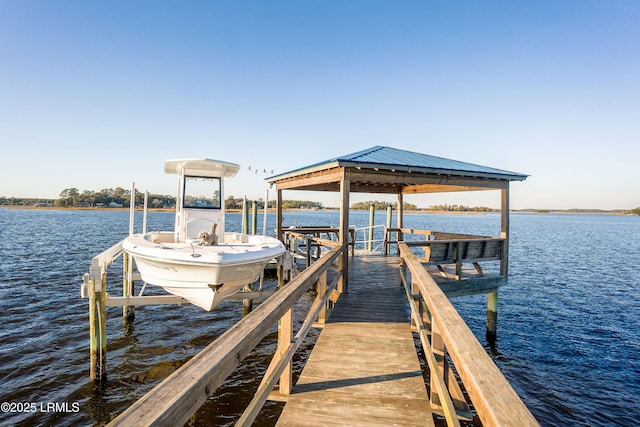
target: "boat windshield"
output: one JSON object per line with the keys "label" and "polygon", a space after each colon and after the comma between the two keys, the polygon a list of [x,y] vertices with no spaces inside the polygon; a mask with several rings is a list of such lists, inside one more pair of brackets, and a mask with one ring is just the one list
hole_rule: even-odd
{"label": "boat windshield", "polygon": [[185,176],[183,196],[183,208],[190,208],[215,209],[221,209],[221,182],[220,178],[214,177],[199,177]]}

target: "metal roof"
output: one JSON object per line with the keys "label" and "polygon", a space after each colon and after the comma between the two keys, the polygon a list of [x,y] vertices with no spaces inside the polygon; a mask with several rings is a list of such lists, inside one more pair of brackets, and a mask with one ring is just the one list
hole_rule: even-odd
{"label": "metal roof", "polygon": [[510,181],[515,180],[525,180],[529,175],[465,162],[424,154],[383,146],[375,146],[367,149],[335,158],[271,177],[266,180],[271,183],[286,178],[301,174],[314,172],[335,167],[350,167],[391,171],[401,171],[431,173],[484,178],[491,178]]}

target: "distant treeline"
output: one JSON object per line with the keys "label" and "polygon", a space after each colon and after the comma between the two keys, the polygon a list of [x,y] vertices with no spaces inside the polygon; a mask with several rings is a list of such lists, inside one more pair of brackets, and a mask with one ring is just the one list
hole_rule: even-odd
{"label": "distant treeline", "polygon": [[462,212],[498,212],[501,210],[482,206],[478,207],[471,207],[460,205],[455,204],[451,205],[443,204],[445,205],[433,205],[425,210],[432,211],[439,211]]}
{"label": "distant treeline", "polygon": [[[283,200],[283,209],[322,209],[324,208],[323,204],[319,202],[299,200]],[[229,196],[225,201],[225,205],[226,209],[242,209],[244,198],[236,198],[233,196]],[[264,209],[264,199],[260,198],[257,200],[247,200],[251,205],[254,201],[258,209]],[[267,203],[269,208],[276,208],[276,200],[271,200]]]}
{"label": "distant treeline", "polygon": [[[96,192],[87,190],[81,192],[76,188],[70,188],[63,190],[60,194],[58,199],[54,200],[53,206],[64,207],[130,207],[131,191],[120,187],[114,189],[110,188],[101,190]],[[162,208],[175,206],[175,197],[168,195],[149,194],[148,199],[148,206],[151,208]],[[145,194],[136,190],[135,195],[135,201],[136,205],[143,205]]]}
{"label": "distant treeline", "polygon": [[[0,197],[0,206],[65,207],[102,207],[109,208],[130,207],[131,191],[119,187],[94,191],[85,190],[81,191],[76,188],[69,188],[62,191],[57,199],[26,198],[10,197]],[[175,197],[170,195],[148,194],[148,208],[174,208],[176,203]],[[323,209],[323,204],[319,202],[293,200],[283,200],[283,209]],[[237,198],[230,196],[225,201],[225,209],[242,209],[244,198]],[[144,193],[136,190],[135,199],[136,206],[142,206],[144,202]],[[255,201],[259,209],[264,209],[264,200],[261,198]],[[268,202],[270,208],[276,208],[276,200]],[[255,202],[248,199],[249,203]]]}

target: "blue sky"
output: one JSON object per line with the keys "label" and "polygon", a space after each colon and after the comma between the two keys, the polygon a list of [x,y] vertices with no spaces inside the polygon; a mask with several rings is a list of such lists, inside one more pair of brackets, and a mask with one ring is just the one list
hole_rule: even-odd
{"label": "blue sky", "polygon": [[[529,174],[527,181],[512,184],[512,208],[580,208],[627,209],[640,206],[640,187],[637,170],[640,159],[640,10],[639,1],[385,1],[67,1],[1,0],[0,5],[0,144],[3,162],[0,171],[0,196],[56,198],[65,188],[96,191],[104,188],[129,187],[134,180],[140,190],[173,195],[176,177],[163,174],[163,161],[170,158],[207,157],[239,163],[244,168],[227,186],[227,196],[265,197],[267,173],[254,174],[247,166],[280,173],[379,144]],[[422,207],[446,202],[500,207],[499,192],[413,196],[408,200]],[[285,192],[285,199],[317,199],[336,206],[337,194]],[[363,195],[355,200],[383,199],[378,195]]]}

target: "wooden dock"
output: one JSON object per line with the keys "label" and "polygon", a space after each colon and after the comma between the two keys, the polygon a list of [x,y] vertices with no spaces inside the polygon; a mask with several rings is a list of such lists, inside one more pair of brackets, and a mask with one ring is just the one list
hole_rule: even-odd
{"label": "wooden dock", "polygon": [[[347,245],[337,245],[297,275],[293,279],[110,423],[114,426],[165,426],[184,425],[272,329],[278,323],[278,347],[251,401],[237,421],[237,426],[249,426],[259,419],[262,406],[267,399],[287,401],[277,425],[434,426],[434,415],[444,416],[449,427],[460,426],[460,421],[477,416],[483,425],[518,427],[539,425],[452,305],[439,285],[407,244],[399,242],[400,256],[361,255],[350,258],[348,274],[341,261]],[[325,325],[296,384],[292,388],[292,359],[314,322]],[[315,285],[317,293],[302,325],[294,331],[292,319],[296,302]],[[425,383],[416,350],[418,339],[428,366],[429,388]],[[339,294],[341,280],[347,273],[351,278],[348,290]],[[453,279],[463,286],[464,280]]]}
{"label": "wooden dock", "polygon": [[404,426],[434,425],[426,388],[411,331],[405,293],[400,283],[399,258],[372,255],[351,258],[349,293],[341,295],[313,349],[298,381],[289,397],[278,422],[277,426],[334,425],[382,426],[393,425]]}

